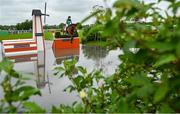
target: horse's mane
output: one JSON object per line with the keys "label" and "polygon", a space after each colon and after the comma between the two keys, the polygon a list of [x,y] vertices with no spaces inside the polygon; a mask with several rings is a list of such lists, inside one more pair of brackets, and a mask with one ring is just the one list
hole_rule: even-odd
{"label": "horse's mane", "polygon": [[77,25],[78,24],[74,23],[70,25],[73,26],[75,25],[76,27]]}

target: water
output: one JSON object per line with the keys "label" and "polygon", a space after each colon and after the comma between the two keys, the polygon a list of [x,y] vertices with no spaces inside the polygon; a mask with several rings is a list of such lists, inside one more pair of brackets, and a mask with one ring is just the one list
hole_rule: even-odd
{"label": "water", "polygon": [[[45,60],[44,62],[44,57],[40,54],[39,58],[38,59],[39,63],[35,61],[21,62],[19,61],[24,61],[23,59],[17,60],[14,61],[18,62],[14,64],[14,69],[19,72],[23,74],[26,74],[26,76],[34,80],[28,81],[27,80],[27,84],[40,88],[40,90],[42,94],[42,96],[35,96],[31,97],[30,101],[35,101],[41,106],[47,109],[50,109],[52,105],[59,106],[57,105],[62,104],[71,105],[74,101],[79,100],[78,94],[76,92],[70,93],[72,94],[63,91],[64,88],[71,84],[67,77],[60,78],[57,76],[53,76],[54,72],[53,69],[58,66],[62,65],[63,60],[72,58],[72,56],[77,58],[78,62],[76,65],[85,67],[89,73],[95,69],[102,69],[103,75],[104,73],[107,77],[108,76],[114,73],[116,68],[120,63],[119,58],[118,60],[118,55],[122,53],[123,52],[119,49],[108,51],[107,49],[93,46],[94,47],[90,46],[81,45],[80,49],[76,49],[56,50],[53,51],[51,47],[52,45],[52,41],[46,41],[46,49]],[[2,98],[3,94],[0,94],[0,98]],[[0,81],[2,81],[2,78],[0,78]],[[1,90],[0,88],[0,93],[2,93]],[[36,59],[32,57],[31,59]],[[3,58],[1,57],[0,57],[1,60]],[[40,57],[42,60],[39,59]]]}

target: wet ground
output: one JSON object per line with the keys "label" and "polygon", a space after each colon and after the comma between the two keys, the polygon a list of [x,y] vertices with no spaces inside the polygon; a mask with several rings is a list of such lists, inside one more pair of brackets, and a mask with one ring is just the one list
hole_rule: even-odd
{"label": "wet ground", "polygon": [[[45,59],[44,63],[40,63],[43,65],[39,65],[37,62],[33,61],[25,61],[25,59],[15,60],[14,69],[19,72],[33,79],[34,80],[28,81],[27,80],[27,84],[40,88],[42,95],[43,96],[35,96],[30,99],[32,101],[36,101],[38,104],[47,109],[50,109],[51,106],[54,105],[56,106],[60,104],[65,104],[70,105],[75,101],[79,99],[77,93],[67,93],[62,90],[70,84],[71,84],[67,77],[59,78],[58,76],[54,76],[54,72],[53,69],[57,66],[62,65],[63,60],[67,59],[71,59],[72,57],[76,57],[78,61],[77,66],[82,66],[86,68],[87,68],[88,72],[90,72],[94,69],[102,69],[103,75],[104,73],[107,77],[108,76],[114,73],[116,68],[120,63],[119,58],[118,60],[118,55],[122,53],[123,52],[119,49],[108,51],[107,49],[93,46],[94,47],[90,46],[81,45],[79,49],[72,49],[56,50],[52,50],[52,42],[50,41],[46,41],[46,53],[44,57],[39,57]],[[2,95],[2,91],[0,88],[0,98],[2,98],[3,94]],[[0,78],[0,81],[2,81],[2,78]],[[1,57],[0,57],[1,60],[3,58]],[[40,61],[40,59],[37,60]]]}

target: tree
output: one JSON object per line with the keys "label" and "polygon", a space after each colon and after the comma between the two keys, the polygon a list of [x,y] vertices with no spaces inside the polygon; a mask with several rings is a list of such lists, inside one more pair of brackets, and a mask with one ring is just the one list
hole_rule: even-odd
{"label": "tree", "polygon": [[16,25],[16,29],[19,30],[28,30],[32,29],[32,20],[25,20],[25,21],[21,23],[17,23]]}
{"label": "tree", "polygon": [[65,26],[67,25],[63,23],[60,23],[58,27],[60,29],[64,29],[64,25]]}

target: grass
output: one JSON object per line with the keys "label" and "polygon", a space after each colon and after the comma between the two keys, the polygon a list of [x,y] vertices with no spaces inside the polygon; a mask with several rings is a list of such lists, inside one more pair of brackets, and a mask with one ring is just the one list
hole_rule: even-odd
{"label": "grass", "polygon": [[[24,33],[20,34],[12,34],[4,35],[0,35],[0,41],[4,40],[17,39],[25,39],[32,38],[32,33]],[[84,43],[89,46],[97,46],[106,47],[108,44],[108,42],[102,41],[91,41]],[[51,32],[46,32],[44,33],[45,37],[45,40],[53,40],[54,38]]]}
{"label": "grass", "polygon": [[45,39],[48,40],[54,40],[54,36],[53,36],[52,32],[45,32]]}
{"label": "grass", "polygon": [[[24,33],[20,34],[12,34],[4,35],[0,35],[0,41],[4,40],[17,39],[25,39],[32,38],[32,33]],[[45,40],[53,40],[54,38],[51,32],[45,32]]]}
{"label": "grass", "polygon": [[104,41],[88,41],[90,42],[86,42],[85,45],[92,46],[97,46],[106,47],[108,44],[108,42]]}

